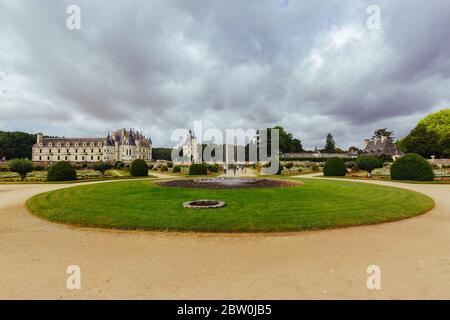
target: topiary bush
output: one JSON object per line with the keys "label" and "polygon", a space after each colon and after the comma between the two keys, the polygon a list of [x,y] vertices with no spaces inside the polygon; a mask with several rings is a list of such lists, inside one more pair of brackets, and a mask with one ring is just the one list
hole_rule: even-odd
{"label": "topiary bush", "polygon": [[149,169],[147,164],[144,160],[140,159],[137,159],[132,161],[130,167],[129,172],[130,170],[130,175],[135,177],[148,176],[148,171]]}
{"label": "topiary bush", "polygon": [[173,168],[173,173],[180,173],[181,171],[181,166],[177,165],[176,164]]}
{"label": "topiary bush", "polygon": [[384,167],[383,166],[383,160],[382,158],[378,156],[363,155],[358,157],[356,162],[359,169],[360,169],[364,170],[368,172],[370,177],[372,171],[375,169]]}
{"label": "topiary bush", "polygon": [[207,165],[203,163],[199,164],[194,164],[196,163],[192,164],[191,164],[189,168],[189,175],[206,175],[207,173]]}
{"label": "topiary bush", "polygon": [[434,180],[434,173],[431,166],[426,159],[421,156],[417,154],[408,154],[396,160],[391,167],[390,171],[391,175],[391,179],[396,180],[402,180],[425,181],[430,181]]}
{"label": "topiary bush", "polygon": [[124,169],[125,165],[126,164],[122,161],[116,161],[114,165],[114,168],[119,170]]}
{"label": "topiary bush", "polygon": [[212,173],[218,173],[219,171],[219,165],[217,164],[209,164],[208,167],[208,171]]}
{"label": "topiary bush", "polygon": [[168,168],[172,168],[173,167],[173,163],[169,161],[168,163],[167,161],[167,166]]}
{"label": "topiary bush", "polygon": [[14,159],[9,162],[8,166],[10,171],[18,173],[22,181],[24,181],[26,177],[27,174],[33,170],[33,166],[31,161],[24,159]]}
{"label": "topiary bush", "polygon": [[163,172],[167,172],[168,170],[168,166],[164,165],[163,164],[160,168],[160,171]]}
{"label": "topiary bush", "polygon": [[336,157],[332,157],[334,158],[329,158],[326,162],[324,166],[323,171],[324,176],[345,176],[347,171],[345,165],[344,161],[340,158]]}
{"label": "topiary bush", "polygon": [[99,171],[102,175],[103,179],[105,176],[105,172],[108,170],[113,168],[112,164],[108,162],[98,162],[93,164],[93,170]]}
{"label": "topiary bush", "polygon": [[60,161],[60,162],[50,166],[48,170],[47,179],[49,181],[72,181],[77,179],[77,175],[76,171],[68,162],[64,161]]}

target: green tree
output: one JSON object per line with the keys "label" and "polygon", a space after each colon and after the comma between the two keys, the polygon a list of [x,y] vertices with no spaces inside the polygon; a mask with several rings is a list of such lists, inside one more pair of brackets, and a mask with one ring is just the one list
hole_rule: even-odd
{"label": "green tree", "polygon": [[368,171],[370,177],[372,171],[377,168],[382,168],[383,166],[383,162],[381,158],[377,156],[376,156],[363,155],[358,157],[356,161],[358,168],[362,169],[363,170]]}
{"label": "green tree", "polygon": [[[290,133],[286,131],[283,127],[279,126],[275,126],[274,128],[267,128],[267,150],[270,157],[271,147],[271,134],[273,129],[277,129],[279,134],[279,149],[280,153],[291,153],[302,152],[303,150],[302,144],[300,140],[296,138]],[[259,130],[257,134],[258,146],[259,147],[260,138],[259,140]]]}
{"label": "green tree", "polygon": [[326,139],[325,146],[323,150],[323,152],[328,153],[335,153],[336,150],[335,141],[331,133],[328,133]]}
{"label": "green tree", "polygon": [[32,153],[32,147],[36,142],[36,135],[26,133],[17,131],[13,132],[0,131],[0,158],[6,157],[8,159],[22,158],[26,158],[31,159]]}
{"label": "green tree", "polygon": [[428,158],[433,155],[439,158],[450,156],[448,144],[450,133],[450,108],[448,108],[431,114],[420,120],[416,127],[404,138],[398,142],[398,145],[401,150],[406,153],[416,153]]}
{"label": "green tree", "polygon": [[449,131],[443,135],[440,139],[438,143],[440,147],[441,155],[442,158],[450,158],[450,131]]}
{"label": "green tree", "polygon": [[171,155],[172,149],[170,148],[152,148],[152,158],[155,160],[165,160],[170,161],[171,159]]}
{"label": "green tree", "polygon": [[14,172],[18,173],[23,182],[26,177],[27,173],[31,172],[33,170],[33,166],[31,161],[23,159],[12,159],[8,164],[10,172]]}
{"label": "green tree", "polygon": [[93,169],[97,171],[101,172],[103,179],[105,176],[105,172],[108,170],[113,168],[112,164],[108,162],[98,162],[93,164]]}
{"label": "green tree", "polygon": [[441,153],[440,138],[438,133],[434,131],[428,130],[424,124],[419,124],[403,139],[399,142],[399,146],[402,151],[406,153],[414,153],[419,154],[425,158],[429,158],[433,155],[439,157],[440,157]]}
{"label": "green tree", "polygon": [[449,132],[450,132],[450,108],[447,108],[434,113],[430,114],[418,122],[419,125],[424,125],[428,130],[436,132],[440,136],[442,136]]}
{"label": "green tree", "polygon": [[392,141],[394,140],[393,131],[388,131],[387,128],[382,128],[374,131],[374,134],[372,138],[382,138],[380,137],[384,136],[388,138],[388,140]]}

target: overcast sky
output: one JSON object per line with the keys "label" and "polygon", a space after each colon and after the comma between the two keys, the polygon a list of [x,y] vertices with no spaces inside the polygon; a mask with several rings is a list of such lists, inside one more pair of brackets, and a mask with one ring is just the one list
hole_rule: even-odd
{"label": "overcast sky", "polygon": [[[450,0],[329,1],[257,0],[252,1],[172,0],[120,1],[0,0],[0,130],[18,130],[63,136],[105,136],[108,131],[123,127],[134,127],[151,136],[155,146],[173,146],[169,136],[175,128],[192,128],[194,120],[203,120],[206,128],[256,128],[281,125],[302,140],[304,147],[322,146],[327,133],[332,132],[339,147],[359,146],[376,128],[385,127],[395,131],[395,137],[402,138],[425,114],[450,106]],[[81,7],[81,30],[70,30],[66,27],[67,7],[70,3]],[[366,8],[373,3],[381,8],[381,30],[368,29]]]}

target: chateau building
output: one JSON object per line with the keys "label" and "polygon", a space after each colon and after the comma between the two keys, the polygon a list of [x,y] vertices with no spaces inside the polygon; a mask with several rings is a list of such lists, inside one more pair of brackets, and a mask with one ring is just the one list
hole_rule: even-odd
{"label": "chateau building", "polygon": [[32,161],[37,162],[45,162],[49,163],[61,161],[66,161],[74,163],[81,163],[86,162],[90,163],[103,161],[108,162],[122,161],[129,162],[136,159],[151,160],[152,154],[152,142],[150,138],[146,138],[142,133],[132,130],[121,129],[107,135],[107,138],[44,138],[42,133],[37,133],[37,140],[32,149]]}
{"label": "chateau building", "polygon": [[381,136],[380,138],[366,139],[364,141],[365,146],[364,153],[370,155],[389,155],[395,157],[393,158],[399,157],[403,154],[401,152],[393,142],[385,136]]}

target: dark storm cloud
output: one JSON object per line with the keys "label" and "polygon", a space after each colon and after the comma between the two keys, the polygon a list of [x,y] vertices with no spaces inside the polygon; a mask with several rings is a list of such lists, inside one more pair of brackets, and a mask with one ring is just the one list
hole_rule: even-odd
{"label": "dark storm cloud", "polygon": [[[376,128],[388,126],[396,131],[398,137],[406,133],[422,115],[448,105],[450,101],[450,42],[446,41],[450,27],[450,4],[445,0],[438,0],[427,3],[416,1],[339,1],[247,1],[243,2],[183,0],[173,1],[0,1],[0,125],[5,129],[16,129],[62,135],[100,135],[118,127],[136,127],[152,135],[155,145],[168,145],[172,129],[192,127],[193,121],[203,119],[206,127],[253,128],[280,124],[301,138],[307,147],[320,146],[327,132],[332,132],[340,146],[358,144]],[[70,31],[65,27],[66,9],[69,4],[80,5],[82,28],[78,31]],[[366,7],[374,3],[381,7],[381,30],[368,30],[366,26]]]}

